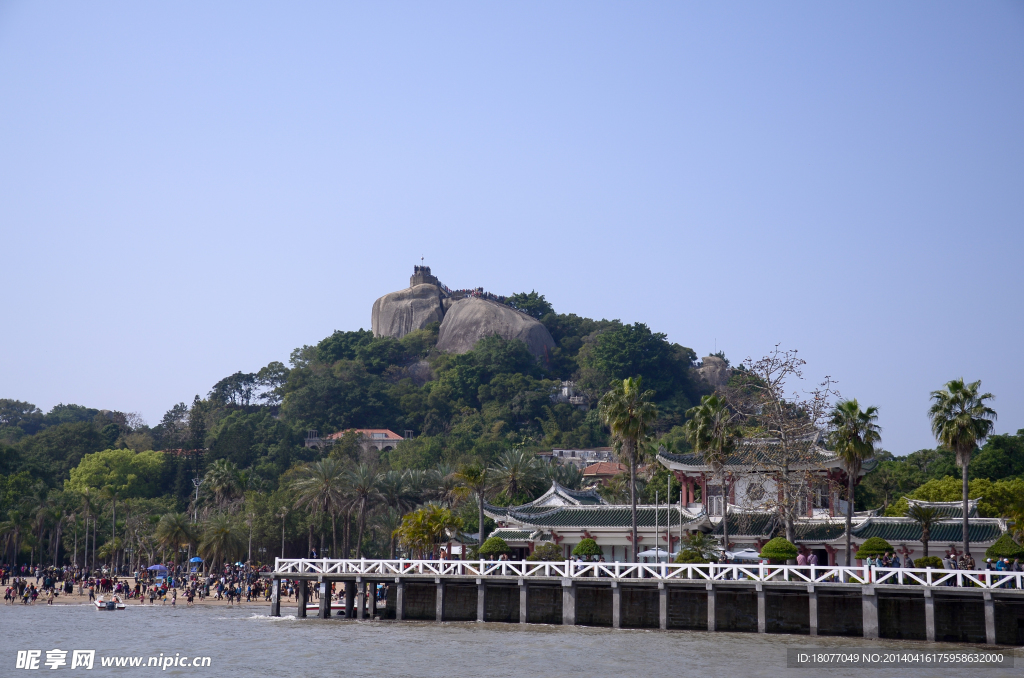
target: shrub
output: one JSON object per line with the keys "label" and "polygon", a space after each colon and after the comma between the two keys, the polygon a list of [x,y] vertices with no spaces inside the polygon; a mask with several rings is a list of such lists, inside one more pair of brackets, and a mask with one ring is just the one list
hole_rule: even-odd
{"label": "shrub", "polygon": [[[701,532],[683,536],[681,541],[679,553],[675,562],[699,564],[717,561],[719,550],[719,544],[715,538]],[[687,558],[690,560],[678,560],[681,558]]]}
{"label": "shrub", "polygon": [[556,543],[548,542],[534,548],[534,552],[527,557],[527,561],[564,561],[563,548]]}
{"label": "shrub", "polygon": [[761,558],[767,558],[772,564],[781,564],[797,557],[798,551],[797,546],[783,537],[776,537],[771,540],[762,547],[760,555]]}
{"label": "shrub", "polygon": [[592,538],[585,538],[575,546],[572,551],[572,555],[582,557],[589,559],[593,557],[601,556],[602,552],[600,548]]}
{"label": "shrub", "polygon": [[915,568],[926,568],[930,567],[936,569],[943,569],[944,567],[942,560],[936,556],[928,556],[926,557],[921,557],[913,561]]}
{"label": "shrub", "polygon": [[677,564],[705,564],[709,562],[708,560],[701,556],[699,552],[691,550],[681,550],[677,555],[674,561]]}
{"label": "shrub", "polygon": [[510,553],[511,549],[504,540],[499,537],[492,537],[486,540],[477,553],[482,557],[498,556]]}
{"label": "shrub", "polygon": [[855,555],[855,559],[864,559],[870,557],[875,557],[883,555],[887,552],[894,552],[893,547],[885,540],[879,537],[873,537],[866,540],[859,549]]}
{"label": "shrub", "polygon": [[1024,559],[1024,548],[1012,539],[1010,533],[1005,533],[990,547],[985,552],[985,557],[995,559],[999,558],[1020,559]]}

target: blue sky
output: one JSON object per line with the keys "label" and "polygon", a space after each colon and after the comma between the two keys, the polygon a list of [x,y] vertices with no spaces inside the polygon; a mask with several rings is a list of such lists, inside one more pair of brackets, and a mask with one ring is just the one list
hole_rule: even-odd
{"label": "blue sky", "polygon": [[561,312],[643,322],[703,355],[720,348],[734,361],[765,354],[777,343],[799,350],[808,362],[807,384],[828,373],[844,394],[880,407],[884,447],[900,455],[932,444],[926,416],[929,392],[953,377],[981,380],[996,396],[999,433],[1024,427],[1022,232],[1024,182],[1024,4],[1018,2],[782,3],[50,3],[1,1],[0,14],[0,280],[6,293],[0,333],[0,395],[51,407],[60,401],[142,413],[149,422],[236,370],[251,371],[335,330],[368,327],[373,299],[404,286],[421,255],[446,284],[505,293],[537,289]]}

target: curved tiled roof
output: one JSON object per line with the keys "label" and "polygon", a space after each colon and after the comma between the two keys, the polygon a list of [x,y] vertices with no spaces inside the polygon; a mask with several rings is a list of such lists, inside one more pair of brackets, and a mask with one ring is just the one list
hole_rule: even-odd
{"label": "curved tiled roof", "polygon": [[[919,500],[908,499],[908,503],[912,506],[917,505],[930,508],[935,508],[939,518],[954,518],[961,519],[963,514],[962,501],[946,502],[931,502]],[[977,517],[978,513],[977,511],[978,499],[974,499],[968,501],[968,517],[971,518]]]}
{"label": "curved tiled roof", "polygon": [[[776,463],[781,456],[783,448],[780,440],[773,438],[747,438],[740,441],[735,450],[726,460],[726,467],[750,468],[760,466],[770,466]],[[840,463],[835,453],[820,445],[819,436],[815,435],[790,443],[790,448],[800,455],[800,461],[789,465],[794,469],[800,468],[837,467]],[[669,463],[697,468],[707,468],[702,455],[692,452],[681,454],[674,454],[659,451],[658,458],[667,467]],[[877,464],[877,460],[869,459],[862,464],[862,475],[873,469]]]}
{"label": "curved tiled roof", "polygon": [[[631,507],[627,505],[607,505],[605,506],[569,506],[551,507],[544,511],[519,512],[511,509],[505,514],[508,519],[516,523],[543,528],[632,527]],[[667,509],[663,506],[657,509],[657,525],[664,526],[669,519],[672,525],[678,525],[681,517],[684,524],[693,520],[695,516],[686,511],[680,512],[677,508]],[[652,527],[656,524],[655,520],[656,510],[654,506],[637,506],[637,522],[639,527]]]}

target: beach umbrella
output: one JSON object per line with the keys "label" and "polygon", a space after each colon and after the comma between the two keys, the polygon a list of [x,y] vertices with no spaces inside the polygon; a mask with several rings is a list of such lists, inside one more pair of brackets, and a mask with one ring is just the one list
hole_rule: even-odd
{"label": "beach umbrella", "polygon": [[666,551],[659,548],[654,548],[638,553],[638,557],[645,558],[655,558],[659,559],[659,560],[663,558],[667,559],[670,554]]}
{"label": "beach umbrella", "polygon": [[167,569],[164,565],[156,564],[158,565],[153,565],[148,567],[147,569],[149,570],[160,571],[166,571]]}
{"label": "beach umbrella", "polygon": [[195,563],[202,562],[203,562],[203,559],[197,556],[196,557],[192,557],[189,562]]}

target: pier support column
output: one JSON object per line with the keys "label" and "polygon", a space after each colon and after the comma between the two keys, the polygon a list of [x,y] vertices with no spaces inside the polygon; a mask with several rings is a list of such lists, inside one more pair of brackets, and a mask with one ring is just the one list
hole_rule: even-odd
{"label": "pier support column", "polygon": [[356,577],[355,592],[356,601],[355,605],[356,611],[356,618],[360,620],[364,619],[365,607],[365,586],[362,577]]}
{"label": "pier support column", "polygon": [[708,618],[707,625],[708,631],[716,631],[715,604],[715,591],[711,582],[706,582],[707,598],[707,612]]}
{"label": "pier support column", "polygon": [[996,645],[996,628],[994,602],[991,592],[983,591],[984,605],[984,611],[986,635],[986,643],[990,645]]}
{"label": "pier support column", "polygon": [[562,598],[563,614],[562,621],[563,625],[575,625],[576,621],[576,592],[573,580],[569,579],[562,579]]}
{"label": "pier support column", "polygon": [[307,582],[304,580],[297,580],[296,585],[297,613],[296,618],[305,618],[307,615],[306,609],[307,605]]}
{"label": "pier support column", "polygon": [[814,586],[812,585],[808,585],[809,619],[809,628],[811,636],[818,636],[818,596]]}
{"label": "pier support column", "polygon": [[611,583],[612,591],[612,628],[621,628],[621,587],[618,582],[614,581]]}
{"label": "pier support column", "polygon": [[345,584],[345,618],[352,619],[356,616],[355,606],[356,588],[357,584],[352,581],[347,581]]}
{"label": "pier support column", "polygon": [[281,583],[279,578],[274,578],[272,581],[271,598],[271,607],[270,616],[275,617],[280,617],[280,587]]}
{"label": "pier support column", "polygon": [[765,592],[762,585],[759,581],[755,586],[757,597],[757,627],[758,633],[766,633],[766,605]]}
{"label": "pier support column", "polygon": [[659,582],[658,584],[659,592],[659,628],[666,631],[668,627],[668,590],[664,582]]}
{"label": "pier support column", "polygon": [[366,590],[366,597],[365,595],[366,607],[365,618],[372,620],[376,613],[376,583],[368,580],[365,584]]}
{"label": "pier support column", "polygon": [[436,603],[435,620],[441,623],[444,619],[444,614],[445,582],[439,578],[435,578],[436,588]]}
{"label": "pier support column", "polygon": [[319,583],[319,601],[318,618],[323,619],[328,619],[331,615],[331,601],[330,582],[322,580]]}
{"label": "pier support column", "polygon": [[528,623],[528,585],[525,579],[519,579],[519,611],[520,609],[519,621],[522,625]]}
{"label": "pier support column", "polygon": [[879,628],[877,598],[874,586],[868,585],[862,586],[862,603],[863,637],[866,639],[877,639],[879,636]]}
{"label": "pier support column", "polygon": [[485,622],[486,604],[486,586],[481,578],[476,578],[477,590],[477,622]]}
{"label": "pier support column", "polygon": [[405,582],[398,578],[396,578],[396,621],[400,621],[404,620],[404,614],[405,592],[406,586]]}
{"label": "pier support column", "polygon": [[934,598],[930,589],[925,588],[924,592],[925,614],[926,640],[930,642],[934,642],[936,636]]}

